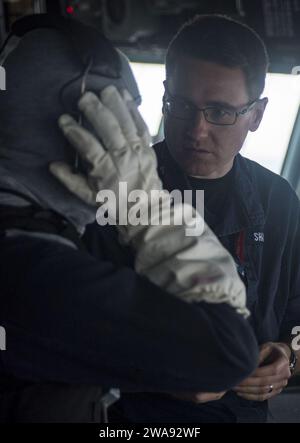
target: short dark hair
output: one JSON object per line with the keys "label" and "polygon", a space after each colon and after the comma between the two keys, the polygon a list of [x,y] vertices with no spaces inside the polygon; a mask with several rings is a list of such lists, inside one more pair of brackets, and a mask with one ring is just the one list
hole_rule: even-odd
{"label": "short dark hair", "polygon": [[265,79],[269,61],[267,51],[264,43],[257,33],[253,29],[246,25],[223,15],[213,14],[208,15],[197,15],[191,20],[185,23],[171,41],[168,48],[166,58],[166,75],[168,79],[172,74],[180,56],[188,56],[210,62],[233,68],[241,68],[245,75],[249,96],[251,100],[257,99],[262,94],[265,84]]}

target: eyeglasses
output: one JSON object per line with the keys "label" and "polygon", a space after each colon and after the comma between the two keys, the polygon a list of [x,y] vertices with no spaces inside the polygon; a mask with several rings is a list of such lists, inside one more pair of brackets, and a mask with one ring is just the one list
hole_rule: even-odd
{"label": "eyeglasses", "polygon": [[227,126],[234,125],[236,122],[239,115],[244,115],[250,111],[254,106],[258,100],[257,99],[247,104],[240,110],[235,110],[220,106],[209,106],[204,108],[200,108],[190,103],[185,100],[178,97],[172,96],[166,89],[167,96],[164,100],[164,109],[173,117],[178,119],[187,120],[194,119],[198,112],[203,112],[206,121],[214,125]]}

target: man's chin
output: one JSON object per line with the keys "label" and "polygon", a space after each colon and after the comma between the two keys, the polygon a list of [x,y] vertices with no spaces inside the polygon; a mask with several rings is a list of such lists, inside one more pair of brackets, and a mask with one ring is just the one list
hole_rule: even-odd
{"label": "man's chin", "polygon": [[200,164],[195,164],[195,162],[193,162],[185,161],[182,165],[182,167],[186,175],[204,178],[208,177],[214,172],[214,168],[212,164],[207,162],[207,163],[204,162]]}
{"label": "man's chin", "polygon": [[186,175],[191,176],[204,177],[202,178],[208,177],[213,174],[216,168],[216,163],[212,154],[202,155],[196,154],[193,152],[190,153],[186,151],[184,152],[177,152],[175,155],[171,150],[171,155],[181,170],[183,170]]}

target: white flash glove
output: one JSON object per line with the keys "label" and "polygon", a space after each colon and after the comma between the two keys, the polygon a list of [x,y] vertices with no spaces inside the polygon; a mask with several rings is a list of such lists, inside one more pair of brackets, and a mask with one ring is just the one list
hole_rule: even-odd
{"label": "white flash glove", "polygon": [[[129,93],[125,91],[122,99],[115,86],[109,86],[102,91],[99,98],[89,91],[79,100],[79,107],[88,122],[92,125],[95,136],[80,126],[71,116],[63,115],[58,122],[66,137],[82,158],[91,166],[86,176],[74,173],[69,165],[59,162],[50,164],[50,171],[73,193],[89,204],[94,205],[104,200],[99,199],[99,191],[110,190],[115,193],[116,213],[116,224],[122,239],[133,246],[136,253],[135,264],[136,271],[171,293],[189,302],[228,303],[245,317],[250,314],[245,306],[246,299],[244,286],[238,275],[234,261],[196,211],[190,205],[182,204],[173,205],[169,193],[162,190],[162,184],[158,176],[156,156],[153,150],[149,147],[150,137],[146,126]],[[128,216],[130,212],[144,211],[149,214],[148,224],[119,224],[120,219],[124,216],[124,210]],[[127,187],[127,195],[136,190],[143,191],[146,198],[135,200],[120,206],[119,197],[119,185],[122,181]],[[201,224],[201,235],[186,236],[188,230],[195,227],[195,221]],[[153,201],[150,194],[152,190],[161,191],[160,198]],[[105,214],[101,205],[96,214]],[[109,203],[104,206],[110,211]]]}

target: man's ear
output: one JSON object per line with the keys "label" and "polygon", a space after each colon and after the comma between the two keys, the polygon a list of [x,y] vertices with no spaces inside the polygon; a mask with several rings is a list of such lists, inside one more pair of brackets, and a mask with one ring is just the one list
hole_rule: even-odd
{"label": "man's ear", "polygon": [[164,93],[162,101],[162,113],[164,116],[165,112],[165,105],[166,97],[166,93]]}
{"label": "man's ear", "polygon": [[261,99],[257,102],[255,107],[253,111],[252,118],[250,124],[249,130],[254,133],[258,128],[260,124],[264,114],[264,112],[268,102],[268,98],[264,97],[266,98]]}
{"label": "man's ear", "polygon": [[165,108],[166,94],[166,88],[167,80],[164,80],[163,82],[164,88],[164,92],[162,100],[162,114],[164,115]]}

